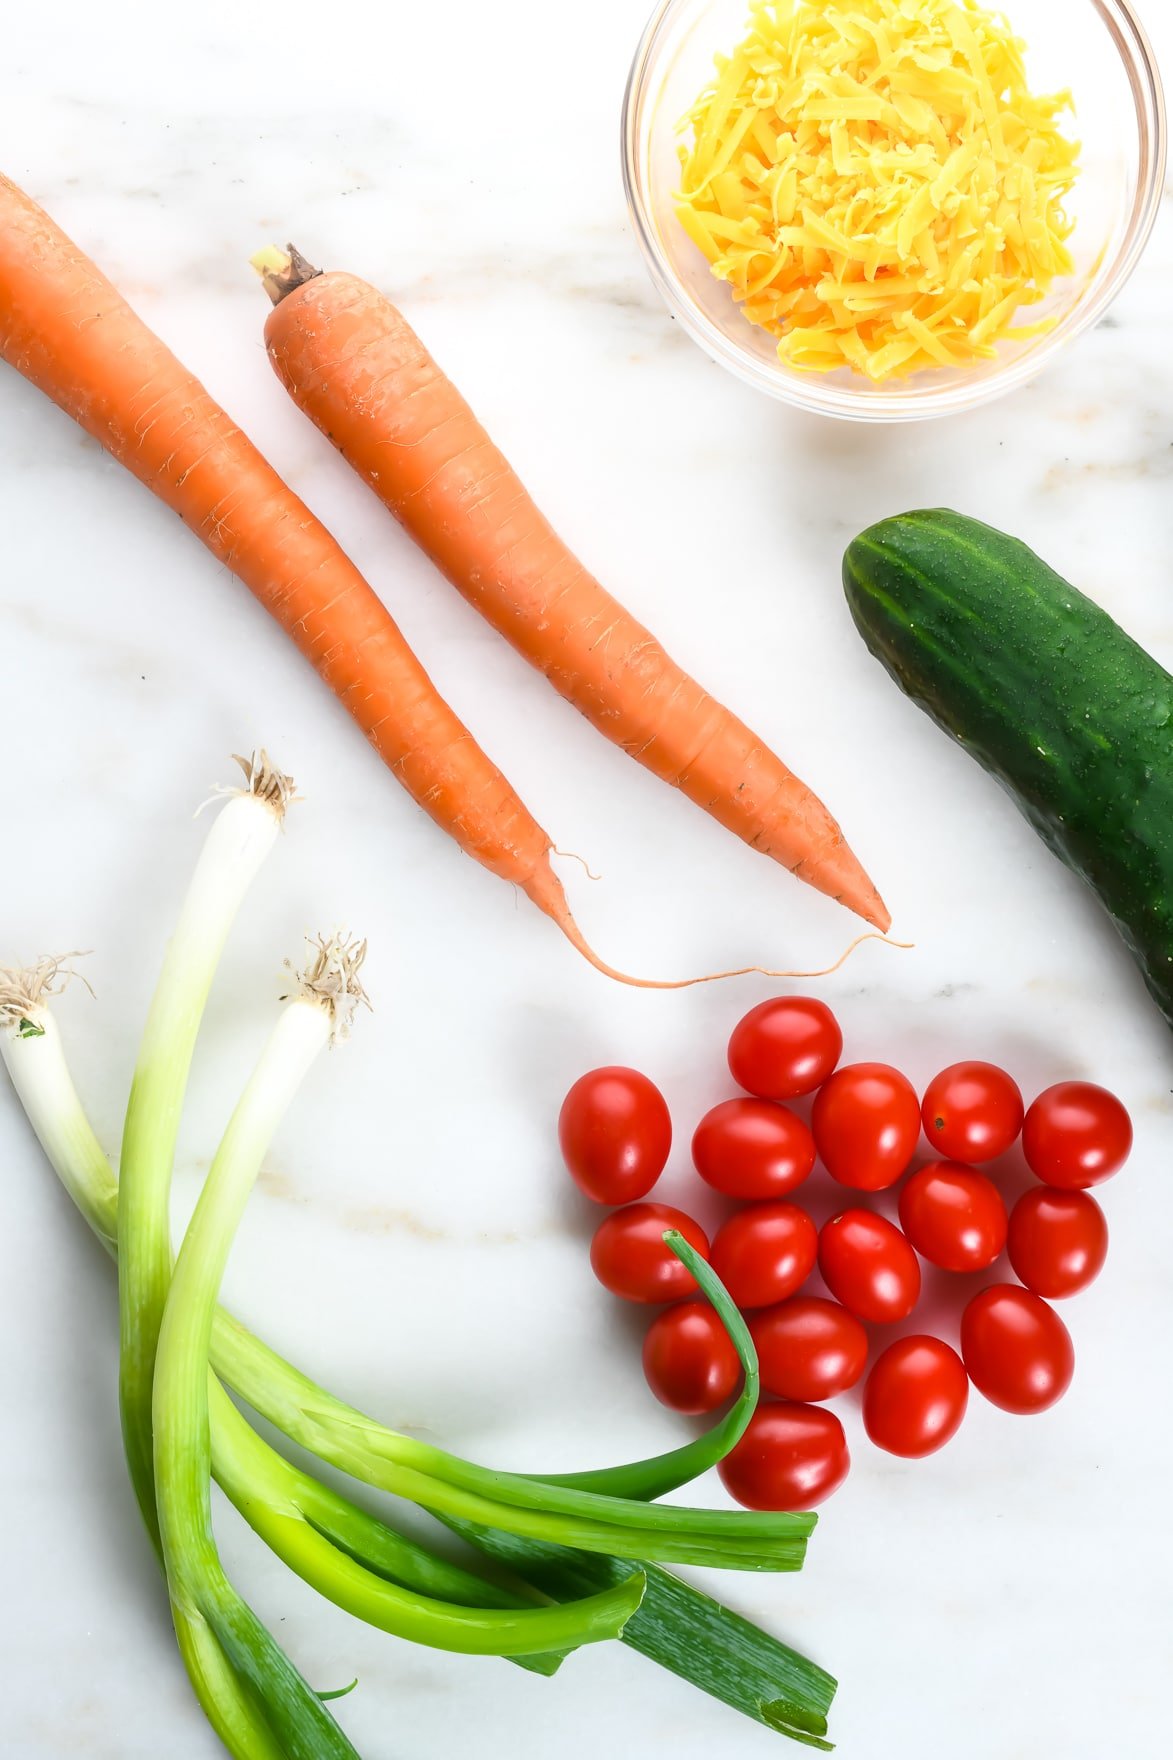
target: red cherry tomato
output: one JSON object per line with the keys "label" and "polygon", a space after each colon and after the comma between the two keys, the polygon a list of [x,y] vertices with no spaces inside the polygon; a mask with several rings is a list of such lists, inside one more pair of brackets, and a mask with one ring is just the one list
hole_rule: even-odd
{"label": "red cherry tomato", "polygon": [[692,1140],[692,1155],[697,1172],[710,1186],[730,1196],[743,1199],[765,1199],[784,1196],[803,1182],[812,1170],[815,1159],[815,1143],[807,1125],[786,1108],[769,1101],[738,1098],[719,1103],[702,1118]]}
{"label": "red cherry tomato", "polygon": [[664,1310],[651,1323],[643,1344],[643,1367],[648,1384],[658,1400],[675,1411],[695,1415],[711,1412],[731,1397],[741,1378],[741,1365],[734,1346],[713,1308],[704,1299],[680,1303]]}
{"label": "red cherry tomato", "polygon": [[1069,1296],[1087,1287],[1097,1277],[1105,1262],[1108,1245],[1108,1229],[1100,1206],[1084,1191],[1058,1191],[1044,1185],[1025,1191],[1010,1214],[1008,1244],[1010,1261],[1021,1282],[1040,1296],[1052,1299]]}
{"label": "red cherry tomato", "polygon": [[820,1297],[796,1296],[778,1305],[753,1313],[747,1322],[758,1356],[763,1391],[784,1399],[807,1403],[831,1398],[854,1385],[864,1373],[868,1349],[867,1333],[859,1320],[840,1305]]}
{"label": "red cherry tomato", "polygon": [[851,1459],[842,1425],[833,1412],[818,1406],[789,1403],[759,1404],[742,1437],[717,1468],[727,1490],[741,1505],[755,1510],[800,1511],[809,1509],[829,1497],[846,1478]]}
{"label": "red cherry tomato", "polygon": [[1054,1404],[1067,1391],[1074,1369],[1074,1350],[1066,1327],[1050,1306],[1030,1290],[1009,1284],[994,1284],[971,1299],[962,1316],[961,1345],[963,1360],[973,1383],[986,1398],[1004,1410],[1018,1414],[1035,1414]]}
{"label": "red cherry tomato", "polygon": [[848,1209],[826,1221],[819,1236],[818,1261],[825,1282],[838,1301],[861,1320],[886,1324],[904,1319],[912,1312],[920,1295],[921,1277],[917,1256],[901,1232],[884,1218],[864,1209]]}
{"label": "red cherry tomato", "polygon": [[712,1266],[739,1308],[764,1307],[784,1300],[798,1289],[814,1268],[818,1242],[817,1229],[808,1214],[796,1205],[784,1201],[751,1206],[731,1217],[719,1230],[712,1243]]}
{"label": "red cherry tomato", "polygon": [[1109,1179],[1125,1163],[1132,1145],[1132,1125],[1126,1109],[1114,1095],[1095,1084],[1074,1081],[1057,1084],[1040,1095],[1027,1111],[1023,1134],[1023,1150],[1029,1166],[1040,1180],[1059,1189],[1085,1189]]}
{"label": "red cherry tomato", "polygon": [[653,1083],[639,1072],[619,1066],[608,1066],[589,1072],[573,1084],[562,1105],[558,1125],[561,1153],[574,1181],[587,1197],[604,1204],[623,1204],[643,1197],[651,1190],[667,1162],[672,1140],[671,1120],[665,1100]]}
{"label": "red cherry tomato", "polygon": [[985,1269],[997,1259],[1007,1239],[1007,1213],[1001,1194],[989,1177],[959,1163],[939,1160],[915,1171],[903,1186],[899,1198],[899,1221],[909,1241],[926,1260],[942,1269],[955,1272],[969,1272]]}
{"label": "red cherry tomato", "polygon": [[695,1417],[702,1412],[714,1412],[732,1396],[741,1379],[741,1362],[730,1338],[708,1301],[680,1302],[656,1316],[643,1338],[643,1372],[650,1388],[660,1403]]}
{"label": "red cherry tomato", "polygon": [[709,1243],[703,1231],[691,1218],[673,1207],[644,1201],[615,1211],[603,1221],[595,1233],[590,1250],[591,1265],[600,1282],[613,1293],[630,1301],[646,1303],[665,1303],[697,1293],[696,1281],[661,1238],[666,1230],[675,1228],[702,1257],[709,1258]]}
{"label": "red cherry tomato", "polygon": [[985,1162],[1005,1153],[1016,1140],[1023,1126],[1023,1104],[1021,1092],[1011,1076],[997,1066],[982,1061],[966,1061],[948,1067],[930,1081],[921,1106],[925,1132],[934,1149],[944,1157],[967,1164]]}
{"label": "red cherry tomato", "polygon": [[892,1186],[906,1170],[920,1136],[920,1113],[914,1089],[901,1072],[881,1063],[862,1063],[839,1068],[821,1087],[812,1106],[812,1128],[819,1155],[831,1176],[852,1189],[875,1191]]}
{"label": "red cherry tomato", "polygon": [[869,1375],[863,1397],[863,1419],[868,1436],[878,1447],[903,1458],[920,1458],[936,1451],[947,1443],[959,1428],[967,1408],[969,1381],[963,1361],[951,1347],[935,1337],[924,1335],[900,1338],[879,1356]]}
{"label": "red cherry tomato", "polygon": [[749,1093],[764,1099],[784,1100],[812,1092],[828,1078],[842,1054],[842,1034],[834,1015],[825,1004],[815,999],[795,996],[774,998],[755,1007],[735,1027],[728,1046],[728,1065],[735,1081]]}

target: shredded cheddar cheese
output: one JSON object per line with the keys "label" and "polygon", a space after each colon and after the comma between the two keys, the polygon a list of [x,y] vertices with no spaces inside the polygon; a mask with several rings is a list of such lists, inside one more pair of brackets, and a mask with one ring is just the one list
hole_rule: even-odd
{"label": "shredded cheddar cheese", "polygon": [[746,39],[729,55],[716,57],[717,77],[681,125],[692,137],[681,149],[680,221],[752,322],[779,337],[779,357],[793,368],[820,373],[846,366],[876,382],[937,366],[955,367],[993,355],[999,339],[1028,337],[1052,326],[1053,318],[1019,326],[1016,314],[1043,299],[1055,278],[1072,272],[1063,202],[1075,179],[1079,148],[1056,126],[1070,95],[1034,96],[1025,79],[1022,42],[977,0],[753,0]]}

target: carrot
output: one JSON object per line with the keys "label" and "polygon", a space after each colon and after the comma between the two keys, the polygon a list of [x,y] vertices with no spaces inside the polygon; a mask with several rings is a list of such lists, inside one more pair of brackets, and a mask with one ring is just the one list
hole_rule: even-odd
{"label": "carrot", "polygon": [[383,604],[340,547],[188,370],[143,323],[98,269],[31,199],[0,174],[0,355],[76,421],[182,519],[214,556],[240,578],[308,658],[412,797],[478,862],[519,887],[579,945],[583,946],[550,858],[551,840],[435,688]]}
{"label": "carrot", "polygon": [[275,304],[264,331],[270,359],[286,389],[468,601],[602,733],[756,849],[886,931],[890,914],[823,803],[747,727],[672,661],[658,641],[593,578],[554,532],[470,409],[396,308],[376,289],[349,273],[319,274],[291,247],[288,255],[268,249],[253,259]]}
{"label": "carrot", "polygon": [[[464,850],[492,872],[520,887],[597,969],[622,982],[645,988],[678,988],[710,980],[708,976],[666,984],[625,975],[598,958],[580,933],[551,862],[552,841],[436,690],[379,598],[333,539],[201,385],[137,316],[99,270],[32,200],[0,173],[0,357],[38,387],[181,518],[215,557],[243,581],[314,666],[409,793]],[[817,976],[823,973],[767,972],[771,976]],[[750,966],[717,978],[764,970]]]}

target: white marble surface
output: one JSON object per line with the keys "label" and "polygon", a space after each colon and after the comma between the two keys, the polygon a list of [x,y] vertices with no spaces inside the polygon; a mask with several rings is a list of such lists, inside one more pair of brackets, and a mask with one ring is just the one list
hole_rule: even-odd
{"label": "white marble surface", "polygon": [[[871,946],[821,989],[842,1009],[850,1056],[891,1056],[917,1078],[966,1053],[1007,1061],[1029,1089],[1085,1072],[1119,1089],[1137,1117],[1135,1162],[1105,1197],[1114,1246],[1100,1284],[1066,1308],[1079,1358],[1071,1395],[1045,1418],[1013,1421],[976,1398],[961,1436],[933,1462],[903,1465],[868,1448],[853,1400],[841,1401],[857,1464],[822,1521],[800,1579],[722,1579],[723,1593],[840,1673],[834,1728],[844,1760],[1153,1760],[1167,1741],[1173,1553],[1169,1495],[1173,1115],[1169,1037],[1103,918],[983,775],[899,696],[853,635],[836,578],[843,542],[866,521],[912,504],[950,503],[1023,534],[1172,664],[1173,361],[1167,316],[1173,233],[1169,204],[1142,271],[1107,323],[1025,394],[970,418],[917,430],[866,432],[797,418],[739,386],[679,336],[650,289],[624,216],[615,144],[622,80],[643,16],[642,0],[606,0],[570,14],[535,1],[196,7],[61,4],[14,21],[0,72],[0,163],[71,230],[242,422],[367,570],[440,682],[561,845],[585,853],[604,881],[566,871],[584,927],[615,961],[666,975],[756,957],[821,964],[852,932],[846,916],[746,851],[605,746],[458,601],[285,399],[266,365],[248,253],[271,236],[383,283],[398,298],[595,569],[826,795],[917,946],[906,955]],[[467,861],[409,804],[264,615],[164,512],[19,379],[0,372],[0,636],[4,683],[0,955],[87,946],[96,1002],[75,987],[60,1008],[80,1083],[110,1149],[159,952],[200,835],[189,814],[232,751],[264,740],[297,775],[307,797],[243,918],[213,1002],[183,1130],[176,1209],[188,1207],[241,1073],[269,1019],[279,964],[304,929],[345,919],[369,935],[377,1012],[315,1076],[266,1173],[230,1268],[227,1293],[273,1339],[364,1405],[485,1460],[534,1468],[602,1463],[673,1442],[682,1429],[643,1389],[634,1323],[593,1284],[585,1252],[591,1219],[557,1168],[551,1121],[568,1080],[603,1059],[646,1066],[674,1101],[682,1146],[701,1107],[725,1093],[723,1037],[762,981],[661,997],[618,990],[582,966],[535,913]],[[4,1339],[4,1751],[25,1760],[211,1756],[215,1746],[191,1703],[119,1459],[110,1273],[43,1167],[6,1088],[0,1090],[0,1331]],[[224,1549],[241,1584],[318,1683],[362,1679],[338,1714],[371,1759],[613,1754],[779,1756],[780,1743],[615,1645],[580,1657],[550,1684],[499,1663],[432,1656],[362,1630],[280,1573],[234,1519],[222,1519]],[[1173,24],[1163,0],[1148,0],[1157,46],[1173,66]],[[682,1147],[664,1195],[693,1195]]]}

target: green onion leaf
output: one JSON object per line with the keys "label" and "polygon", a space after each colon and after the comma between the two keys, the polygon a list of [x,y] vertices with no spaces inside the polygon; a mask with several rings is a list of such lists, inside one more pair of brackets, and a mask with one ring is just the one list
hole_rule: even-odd
{"label": "green onion leaf", "polygon": [[358,1687],[358,1678],[357,1676],[346,1686],[338,1689],[324,1690],[318,1690],[316,1695],[321,1702],[328,1702],[346,1697]]}
{"label": "green onion leaf", "polygon": [[[652,1563],[644,1567],[647,1583],[643,1602],[620,1636],[623,1643],[745,1715],[806,1745],[826,1749],[827,1716],[838,1684],[825,1670],[680,1578]],[[632,1568],[626,1561],[573,1551],[539,1546],[509,1534],[448,1522],[460,1536],[544,1592],[562,1599],[608,1583]]]}
{"label": "green onion leaf", "polygon": [[560,1474],[542,1476],[542,1482],[638,1500],[658,1498],[698,1477],[722,1459],[739,1440],[755,1410],[760,1392],[757,1354],[746,1323],[715,1272],[677,1230],[667,1230],[664,1241],[689,1270],[721,1320],[742,1364],[744,1383],[740,1395],[725,1417],[698,1439],[664,1454],[623,1466],[568,1475]]}

